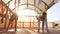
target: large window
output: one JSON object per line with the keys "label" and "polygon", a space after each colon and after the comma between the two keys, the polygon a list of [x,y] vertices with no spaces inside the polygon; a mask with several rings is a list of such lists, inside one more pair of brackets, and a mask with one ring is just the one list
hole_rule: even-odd
{"label": "large window", "polygon": [[35,11],[28,9],[23,9],[25,10],[20,10],[17,12],[18,16],[18,22],[17,26],[20,27],[27,27],[30,28],[28,27],[33,28],[38,26],[37,19],[36,20],[37,13]]}

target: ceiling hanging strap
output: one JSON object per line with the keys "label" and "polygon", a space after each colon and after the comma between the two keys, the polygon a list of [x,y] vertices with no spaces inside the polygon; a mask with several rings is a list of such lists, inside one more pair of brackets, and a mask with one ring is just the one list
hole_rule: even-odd
{"label": "ceiling hanging strap", "polygon": [[[38,7],[37,5],[38,8],[36,8],[36,12],[38,12],[39,4],[40,6],[41,0],[38,0]],[[41,8],[40,10],[42,11]],[[39,14],[40,13],[38,13],[38,14]]]}
{"label": "ceiling hanging strap", "polygon": [[20,0],[18,0],[18,1],[17,12],[19,9]]}
{"label": "ceiling hanging strap", "polygon": [[18,0],[18,6],[19,8],[20,1],[21,0]]}
{"label": "ceiling hanging strap", "polygon": [[28,0],[27,1],[27,10],[28,8]]}
{"label": "ceiling hanging strap", "polygon": [[40,4],[42,0],[39,0],[38,2],[38,6]]}
{"label": "ceiling hanging strap", "polygon": [[15,1],[14,3],[15,7],[15,13],[16,11],[16,0]]}
{"label": "ceiling hanging strap", "polygon": [[35,12],[35,17],[37,12],[36,9],[36,0],[34,0],[34,4]]}
{"label": "ceiling hanging strap", "polygon": [[36,6],[36,0],[34,0],[34,6]]}
{"label": "ceiling hanging strap", "polygon": [[39,9],[39,5],[40,5],[42,0],[38,0],[38,7]]}
{"label": "ceiling hanging strap", "polygon": [[34,0],[34,6],[36,10],[36,0]]}

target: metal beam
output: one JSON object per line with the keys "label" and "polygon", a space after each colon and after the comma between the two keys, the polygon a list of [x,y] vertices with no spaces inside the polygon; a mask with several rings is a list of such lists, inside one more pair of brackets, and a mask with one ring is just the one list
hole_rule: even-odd
{"label": "metal beam", "polygon": [[10,3],[12,0],[10,0],[10,1],[6,3],[6,5]]}
{"label": "metal beam", "polygon": [[42,0],[43,3],[49,8],[50,8],[46,3]]}
{"label": "metal beam", "polygon": [[2,1],[3,6],[7,8],[8,8],[11,13],[14,13],[6,4]]}
{"label": "metal beam", "polygon": [[49,7],[53,6],[55,4],[54,1],[56,0],[53,0],[49,5]]}
{"label": "metal beam", "polygon": [[53,0],[49,5],[53,3],[55,0]]}
{"label": "metal beam", "polygon": [[[44,11],[37,6],[34,6],[33,4],[29,4],[27,5],[33,6],[37,8],[41,11]],[[28,4],[22,4],[18,6],[26,5]],[[15,9],[14,7],[13,11]]]}

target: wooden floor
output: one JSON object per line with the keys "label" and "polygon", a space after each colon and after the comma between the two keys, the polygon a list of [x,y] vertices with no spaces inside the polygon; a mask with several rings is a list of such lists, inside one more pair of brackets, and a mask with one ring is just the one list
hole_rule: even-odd
{"label": "wooden floor", "polygon": [[42,32],[38,33],[37,30],[33,29],[17,29],[16,33],[13,29],[10,29],[7,31],[0,29],[0,34],[56,34],[60,34],[60,29],[49,29],[50,32],[48,33],[47,32],[41,33]]}

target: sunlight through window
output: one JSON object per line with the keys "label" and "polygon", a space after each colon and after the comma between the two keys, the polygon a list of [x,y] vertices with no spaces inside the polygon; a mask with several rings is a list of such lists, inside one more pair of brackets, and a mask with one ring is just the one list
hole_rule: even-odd
{"label": "sunlight through window", "polygon": [[[34,27],[37,27],[37,23],[38,25],[36,17],[38,14],[33,10],[27,9],[23,9],[25,10],[18,10],[17,15],[18,13],[18,22],[17,26],[19,27],[31,27],[29,26]],[[30,24],[31,24],[31,25],[30,26]],[[25,26],[23,26],[23,25],[24,25]],[[28,26],[27,26],[27,25],[28,25]]]}
{"label": "sunlight through window", "polygon": [[[30,20],[30,16],[35,16],[33,17],[37,16],[37,13],[34,11],[29,9],[25,9],[23,10],[19,10],[17,13],[19,18],[18,21],[20,21],[20,19],[24,21],[28,21],[27,20],[29,21]],[[33,19],[32,18],[32,20],[33,20]]]}

